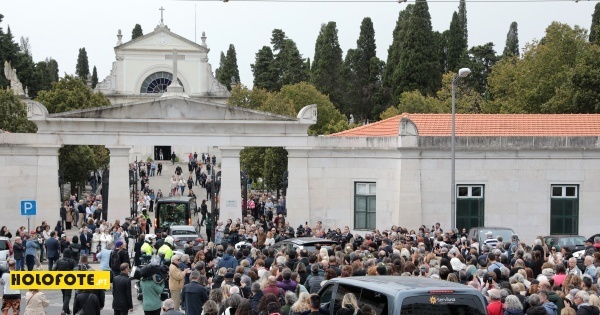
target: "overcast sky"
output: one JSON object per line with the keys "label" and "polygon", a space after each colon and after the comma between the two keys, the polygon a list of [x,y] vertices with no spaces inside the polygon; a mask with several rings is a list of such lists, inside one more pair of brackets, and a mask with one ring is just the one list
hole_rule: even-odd
{"label": "overcast sky", "polygon": [[[217,0],[211,1],[108,0],[98,1],[64,0],[41,1],[37,0],[1,0],[0,11],[5,16],[1,26],[5,31],[9,25],[16,41],[22,36],[29,37],[34,61],[39,61],[51,56],[58,61],[61,75],[74,73],[79,48],[86,47],[91,70],[96,65],[100,81],[108,75],[115,57],[113,48],[117,40],[116,35],[119,28],[124,34],[123,41],[130,41],[132,28],[137,23],[142,26],[144,33],[150,33],[160,21],[160,7],[164,6],[164,21],[170,30],[189,39],[199,42],[202,31],[206,32],[207,44],[210,49],[209,60],[215,70],[218,66],[220,51],[226,51],[230,43],[235,45],[242,83],[251,87],[253,78],[250,66],[254,61],[255,54],[263,45],[269,45],[272,30],[276,28],[283,29],[287,36],[296,42],[301,54],[312,59],[315,43],[321,24],[330,21],[337,22],[340,45],[344,52],[356,46],[361,20],[370,16],[374,23],[378,57],[387,60],[387,50],[392,41],[392,34],[399,12],[406,7],[406,3],[389,2],[385,3],[301,3],[236,1],[231,0],[227,4]],[[467,1],[469,46],[480,45],[492,41],[497,52],[502,52],[507,31],[512,20],[518,22],[520,46],[544,35],[545,28],[554,20],[589,29],[594,6],[598,1],[590,1],[512,2],[471,2]],[[453,11],[457,10],[458,4],[457,0],[452,2],[430,2],[429,6],[434,30],[442,31],[448,29]]]}

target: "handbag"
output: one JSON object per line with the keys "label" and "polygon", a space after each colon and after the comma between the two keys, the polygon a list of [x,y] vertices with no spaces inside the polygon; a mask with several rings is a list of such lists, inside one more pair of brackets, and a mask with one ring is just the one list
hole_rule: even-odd
{"label": "handbag", "polygon": [[88,297],[87,297],[85,302],[82,306],[82,308],[74,315],[85,315],[84,307],[87,303],[90,297],[93,293],[89,293]]}

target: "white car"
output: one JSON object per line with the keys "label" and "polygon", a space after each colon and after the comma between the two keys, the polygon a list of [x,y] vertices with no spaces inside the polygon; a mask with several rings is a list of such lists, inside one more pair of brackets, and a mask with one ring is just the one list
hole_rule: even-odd
{"label": "white car", "polygon": [[12,245],[9,238],[7,237],[0,237],[0,268],[7,270],[8,268],[7,262],[8,258],[12,256],[13,254]]}

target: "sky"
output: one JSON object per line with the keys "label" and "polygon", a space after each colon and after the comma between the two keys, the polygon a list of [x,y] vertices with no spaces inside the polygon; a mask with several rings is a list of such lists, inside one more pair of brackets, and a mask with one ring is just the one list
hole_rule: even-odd
{"label": "sky", "polygon": [[[160,6],[164,7],[164,23],[174,32],[193,41],[201,42],[200,38],[202,31],[206,32],[210,63],[217,69],[221,50],[225,53],[230,43],[235,45],[241,80],[244,85],[252,86],[253,75],[250,66],[254,62],[256,53],[262,46],[269,45],[272,30],[278,28],[283,30],[289,38],[295,41],[303,57],[312,57],[321,24],[334,20],[337,24],[340,46],[344,52],[355,47],[363,17],[370,17],[374,25],[378,57],[385,61],[399,12],[405,8],[408,3],[367,1],[350,3],[311,2],[293,3],[277,0],[252,1],[248,0],[230,0],[227,4],[219,0],[197,1],[126,0],[82,1],[78,0],[0,0],[0,13],[5,16],[0,26],[5,30],[9,26],[17,42],[21,36],[29,38],[34,61],[41,61],[50,56],[58,61],[60,74],[74,74],[79,48],[86,47],[90,68],[97,67],[99,82],[107,76],[115,59],[114,48],[116,44],[118,30],[122,29],[124,42],[131,40],[131,32],[136,23],[141,25],[145,34],[151,32],[160,22]],[[590,29],[592,12],[597,1],[576,1],[557,0],[530,2],[515,0],[507,2],[480,0],[472,2],[467,1],[469,47],[493,42],[498,53],[503,51],[507,32],[511,22],[516,21],[518,25],[520,47],[533,40],[543,38],[545,29],[553,20]],[[458,0],[439,0],[429,3],[433,29],[439,31],[448,30],[453,11],[458,9]]]}

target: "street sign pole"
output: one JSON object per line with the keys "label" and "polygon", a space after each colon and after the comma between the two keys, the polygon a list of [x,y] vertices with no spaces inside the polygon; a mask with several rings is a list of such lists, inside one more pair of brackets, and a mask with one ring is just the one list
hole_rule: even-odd
{"label": "street sign pole", "polygon": [[27,219],[27,223],[28,221],[27,226],[28,228],[27,229],[28,231],[32,230],[30,228],[30,221],[31,217],[32,216],[28,215],[26,217]]}

